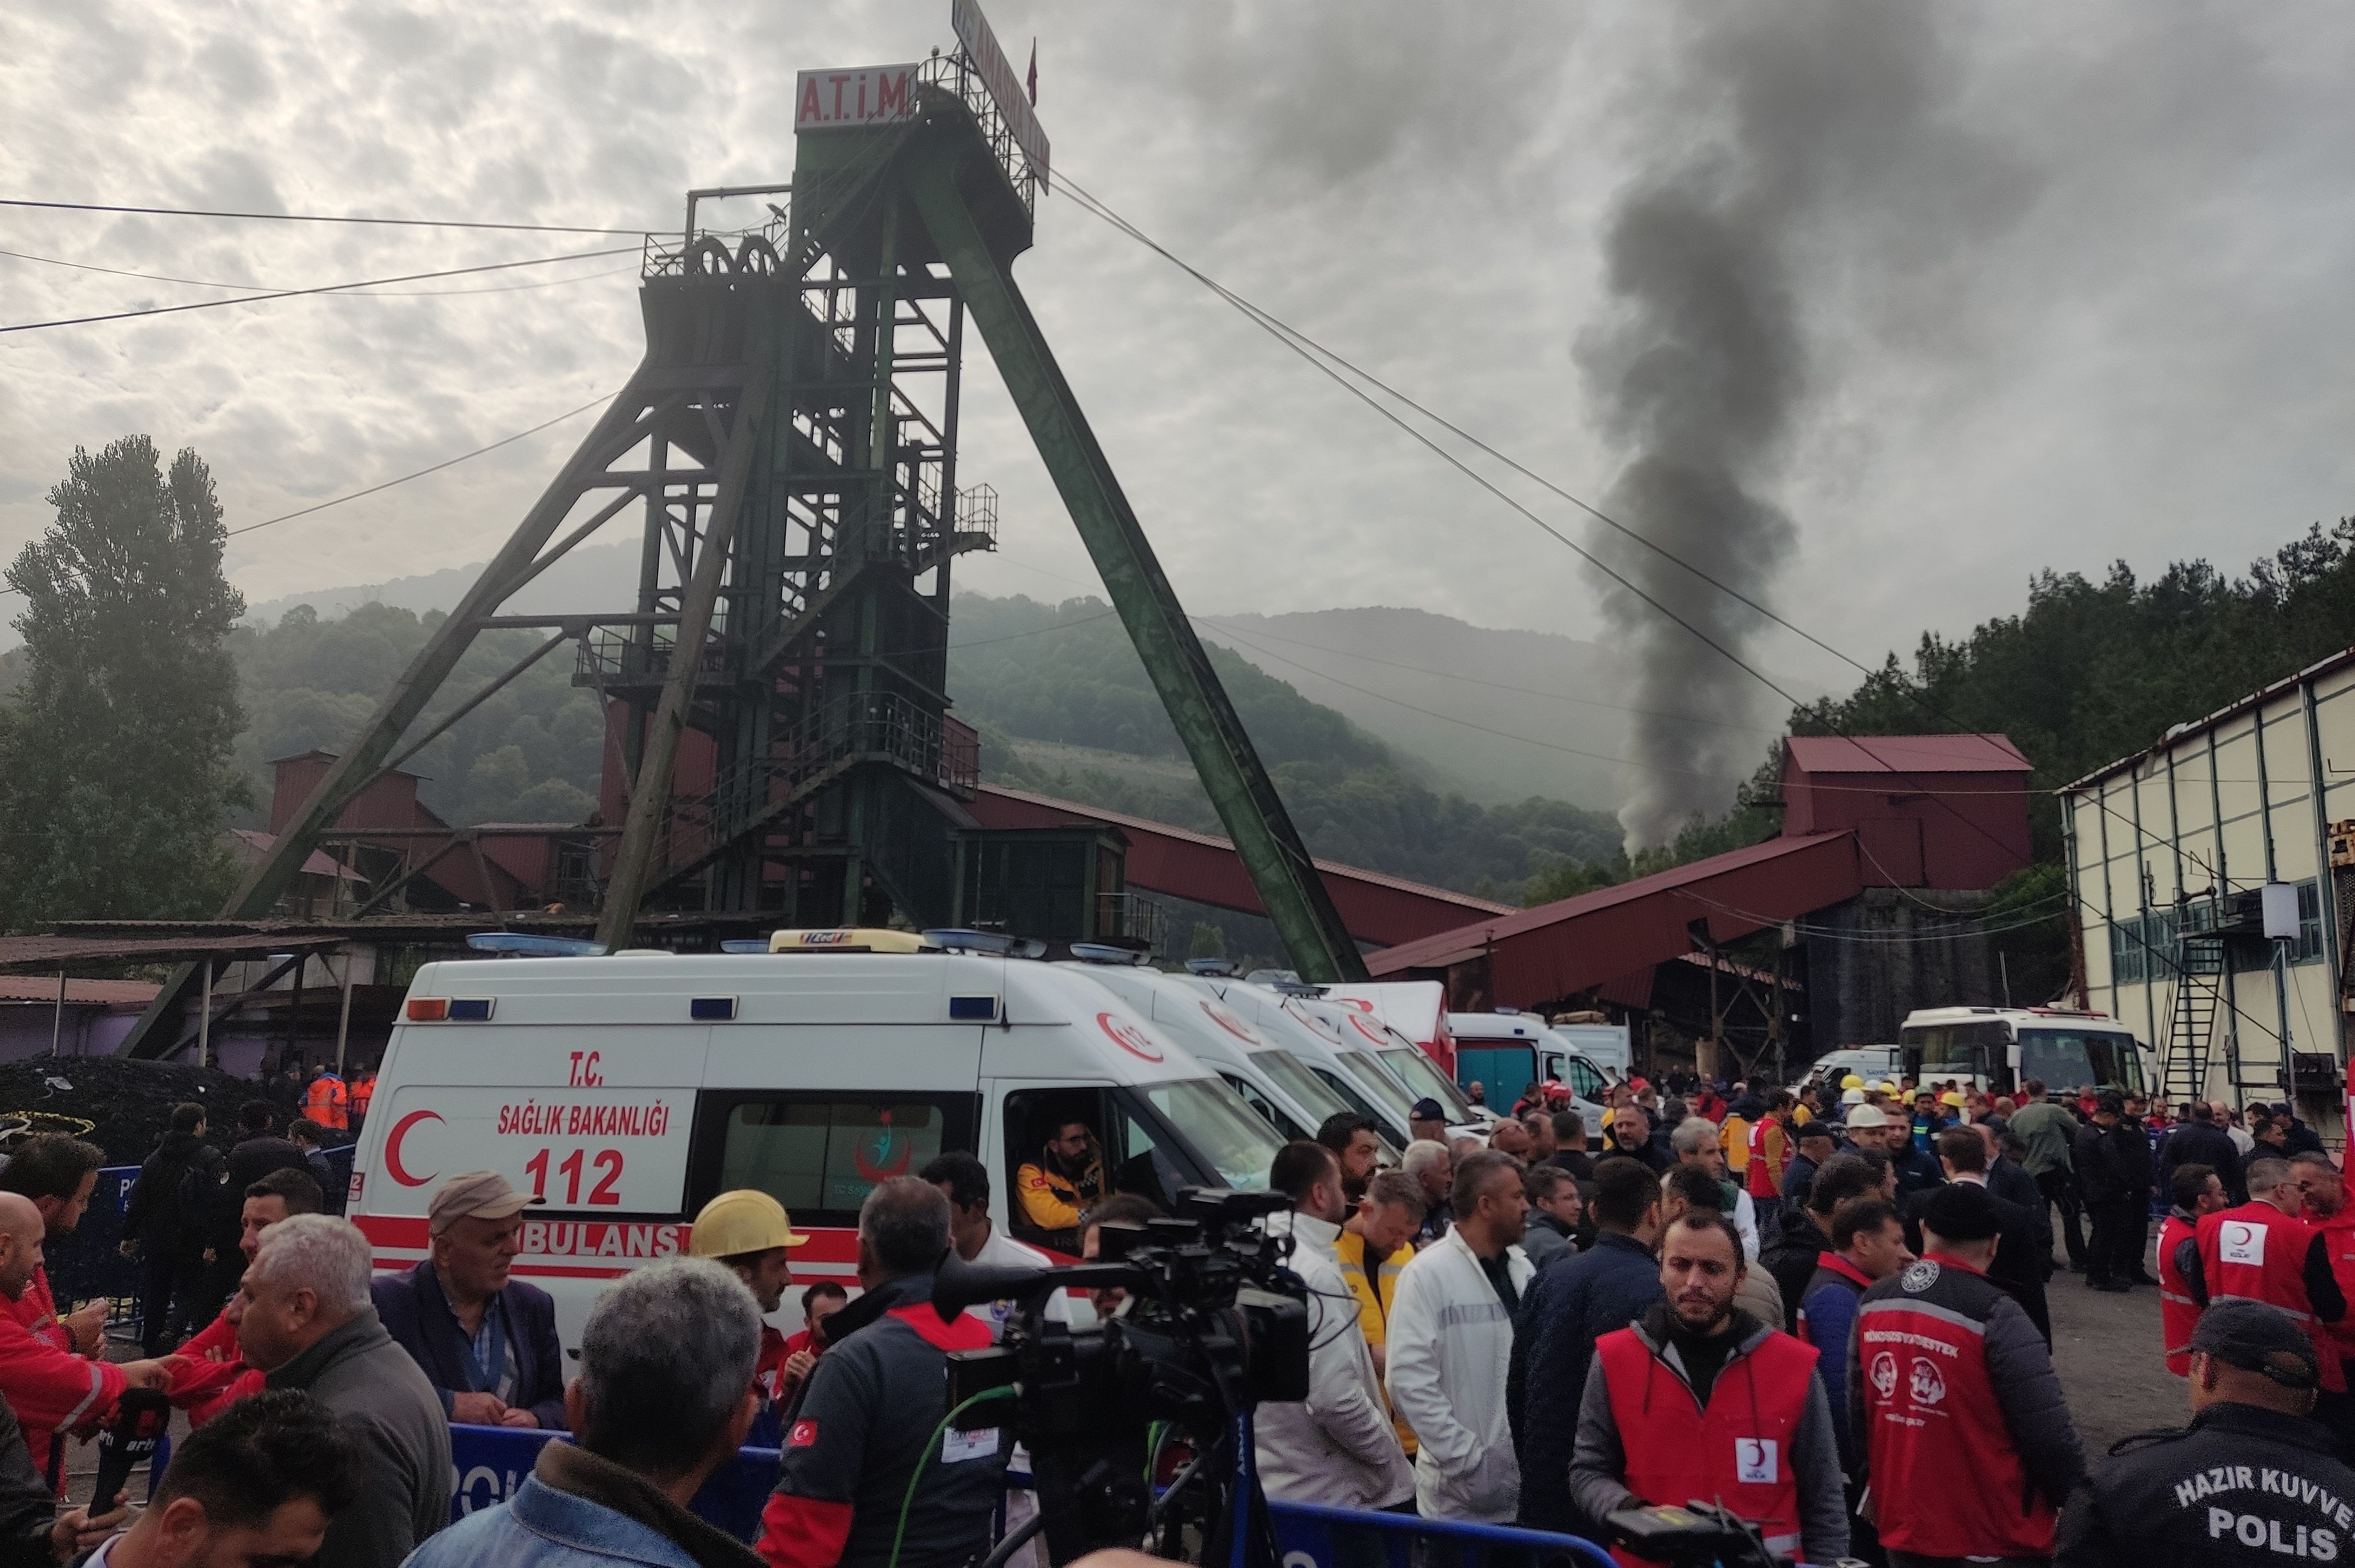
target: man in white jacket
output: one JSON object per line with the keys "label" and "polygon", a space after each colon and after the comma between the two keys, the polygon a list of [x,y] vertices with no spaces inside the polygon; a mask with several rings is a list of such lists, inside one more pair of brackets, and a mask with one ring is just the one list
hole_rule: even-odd
{"label": "man in white jacket", "polygon": [[1414,1477],[1383,1405],[1367,1341],[1356,1328],[1359,1301],[1341,1275],[1334,1246],[1348,1211],[1340,1167],[1329,1148],[1302,1140],[1282,1147],[1271,1167],[1271,1188],[1291,1198],[1294,1211],[1268,1220],[1272,1234],[1288,1230],[1295,1244],[1288,1264],[1309,1286],[1309,1397],[1305,1402],[1262,1403],[1255,1413],[1256,1456],[1263,1488],[1270,1499],[1364,1509],[1390,1509],[1408,1502],[1414,1495]]}
{"label": "man in white jacket", "polygon": [[1514,1317],[1534,1270],[1518,1243],[1526,1225],[1527,1202],[1519,1163],[1495,1150],[1466,1155],[1455,1167],[1449,1200],[1455,1220],[1448,1233],[1419,1253],[1401,1271],[1388,1326],[1387,1385],[1394,1409],[1418,1438],[1414,1492],[1422,1517],[1509,1523],[1516,1516],[1520,1479],[1510,1434],[1506,1395]]}

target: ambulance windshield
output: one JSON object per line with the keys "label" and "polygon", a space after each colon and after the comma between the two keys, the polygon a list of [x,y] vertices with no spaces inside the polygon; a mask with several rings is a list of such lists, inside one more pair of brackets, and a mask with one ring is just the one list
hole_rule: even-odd
{"label": "ambulance windshield", "polygon": [[1165,1081],[1139,1087],[1138,1091],[1188,1146],[1199,1166],[1224,1186],[1240,1189],[1265,1189],[1280,1141],[1273,1129],[1223,1082],[1214,1080]]}

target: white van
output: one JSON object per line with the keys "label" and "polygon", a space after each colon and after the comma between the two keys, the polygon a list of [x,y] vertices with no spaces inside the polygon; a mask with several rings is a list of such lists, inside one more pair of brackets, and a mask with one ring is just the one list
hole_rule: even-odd
{"label": "white van", "polygon": [[1180,977],[1129,963],[1079,961],[1069,963],[1114,993],[1139,1015],[1171,1033],[1190,1053],[1219,1074],[1286,1140],[1313,1140],[1326,1119],[1354,1109],[1293,1053],[1263,1034],[1221,1000]]}
{"label": "white van", "polygon": [[[1280,1040],[1359,1115],[1373,1119],[1386,1141],[1401,1151],[1411,1139],[1410,1111],[1416,1098],[1374,1053],[1381,1035],[1364,1033],[1351,1027],[1351,1019],[1365,1017],[1351,1009],[1318,1001],[1302,988],[1272,986],[1207,975],[1184,976],[1181,980],[1216,997],[1272,1039]],[[1482,1133],[1476,1125],[1464,1130]]]}
{"label": "white van", "polygon": [[1487,1072],[1499,1106],[1508,1108],[1528,1082],[1557,1082],[1572,1093],[1573,1107],[1585,1122],[1590,1138],[1599,1145],[1604,1135],[1603,1097],[1607,1080],[1602,1070],[1582,1053],[1569,1048],[1540,1015],[1513,1012],[1451,1013],[1447,1016],[1461,1071],[1468,1072],[1477,1064]]}
{"label": "white van", "polygon": [[1186,1185],[1263,1189],[1279,1137],[1219,1076],[1082,969],[922,947],[909,933],[847,931],[776,935],[792,952],[440,962],[418,971],[389,1042],[355,1163],[349,1208],[382,1270],[407,1269],[426,1254],[429,1198],[450,1174],[491,1168],[547,1201],[529,1211],[514,1271],[556,1296],[559,1333],[575,1346],[600,1285],[645,1262],[684,1252],[693,1214],[717,1191],[749,1186],[773,1193],[812,1239],[793,1259],[801,1280],[855,1274],[857,1208],[878,1179],[916,1171],[943,1149],[975,1150],[992,1174],[993,1218],[1014,1235],[1070,1253],[1072,1242],[1023,1223],[1013,1201],[1016,1174],[1062,1120],[1086,1120],[1102,1142],[1111,1187],[1164,1200]]}

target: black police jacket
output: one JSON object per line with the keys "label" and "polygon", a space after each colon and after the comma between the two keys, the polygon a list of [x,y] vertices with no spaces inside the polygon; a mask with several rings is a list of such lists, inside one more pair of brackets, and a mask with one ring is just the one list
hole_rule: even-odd
{"label": "black police jacket", "polygon": [[2343,1464],[2329,1432],[2313,1421],[2239,1403],[2210,1405],[2186,1428],[2137,1435],[2113,1446],[2110,1459],[2074,1490],[2062,1515],[2053,1556],[2054,1568],[2224,1568],[2236,1564],[2329,1563],[2355,1557],[2355,1472]]}

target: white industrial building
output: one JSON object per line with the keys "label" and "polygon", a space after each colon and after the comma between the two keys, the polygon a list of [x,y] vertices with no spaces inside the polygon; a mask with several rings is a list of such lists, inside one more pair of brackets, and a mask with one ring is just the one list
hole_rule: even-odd
{"label": "white industrial building", "polygon": [[2124,1020],[2159,1053],[2158,1091],[2169,1104],[2197,1098],[2241,1104],[2296,1098],[2301,1116],[2334,1132],[2344,1119],[2345,909],[2355,888],[2341,883],[2355,817],[2355,649],[2350,649],[2165,736],[2150,749],[2101,769],[2061,791],[2086,1006]]}

